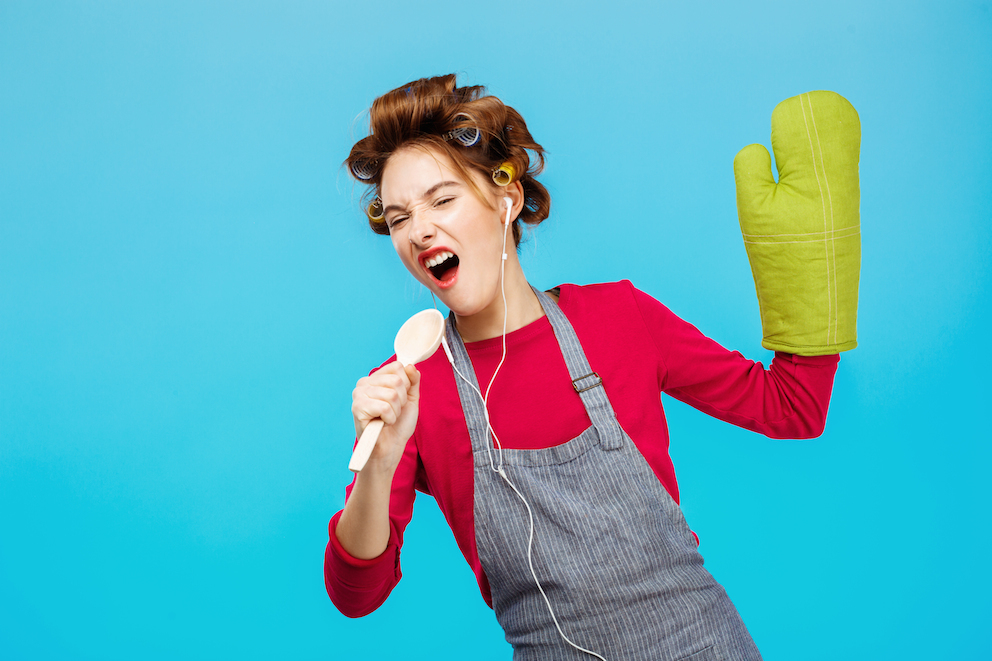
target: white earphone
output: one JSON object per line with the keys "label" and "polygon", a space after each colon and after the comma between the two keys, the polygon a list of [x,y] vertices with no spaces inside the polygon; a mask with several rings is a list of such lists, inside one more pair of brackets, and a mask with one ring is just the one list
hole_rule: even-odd
{"label": "white earphone", "polygon": [[[507,196],[503,198],[503,200],[506,207],[506,216],[504,222],[504,230],[503,245],[502,260],[505,261],[508,257],[505,249],[506,247],[506,236],[511,223],[510,218],[512,212],[513,200]],[[503,275],[501,270],[501,289],[502,287],[502,279]],[[504,296],[504,306],[505,304],[505,294]]]}
{"label": "white earphone", "polygon": [[510,480],[503,467],[502,454],[502,446],[490,422],[488,406],[489,392],[496,377],[506,358],[506,334],[507,310],[505,292],[505,262],[508,257],[506,250],[506,241],[509,227],[511,223],[510,216],[512,212],[513,200],[507,196],[503,198],[506,209],[504,224],[502,259],[500,271],[501,289],[504,311],[504,317],[502,338],[503,348],[502,356],[493,374],[484,394],[455,367],[455,361],[443,334],[441,340],[442,346],[455,373],[478,394],[482,402],[488,433],[492,434],[497,450],[498,461],[493,461],[492,448],[487,438],[487,449],[492,470],[498,474],[523,502],[528,512],[530,528],[527,550],[527,557],[532,576],[543,598],[560,636],[573,648],[604,661],[604,657],[591,650],[581,647],[568,638],[557,619],[550,601],[541,584],[534,568],[532,551],[535,532],[534,516],[530,505],[524,496]]}
{"label": "white earphone", "polygon": [[[508,256],[505,250],[507,234],[510,223],[510,215],[512,212],[513,200],[507,195],[502,198],[506,209],[506,215],[504,221],[504,233],[503,242],[502,259],[504,263]],[[444,335],[442,335],[441,342],[442,347],[448,359],[450,364],[454,367],[455,362],[451,351]],[[503,288],[503,274],[501,269],[501,291]],[[505,319],[504,321],[504,341],[505,339]],[[505,291],[504,294],[504,310],[505,308]]]}

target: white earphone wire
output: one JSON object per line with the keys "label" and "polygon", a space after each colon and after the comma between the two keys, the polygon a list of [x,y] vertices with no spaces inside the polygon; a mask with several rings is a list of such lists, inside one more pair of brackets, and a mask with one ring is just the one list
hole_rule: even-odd
{"label": "white earphone wire", "polygon": [[568,638],[558,621],[551,605],[550,600],[543,588],[538,578],[533,564],[532,551],[535,529],[534,518],[532,510],[529,504],[520,492],[507,476],[504,469],[500,467],[498,472],[505,481],[522,501],[526,508],[529,516],[530,526],[530,530],[527,551],[527,557],[530,570],[537,586],[544,600],[555,625],[559,633],[564,640],[575,649],[595,657],[603,661],[607,660],[597,653],[582,647],[578,645]]}
{"label": "white earphone wire", "polygon": [[494,438],[498,452],[499,460],[497,468],[493,466],[492,458],[490,453],[491,468],[497,471],[502,468],[503,463],[502,456],[502,446],[491,425],[488,413],[488,398],[493,384],[497,375],[505,361],[506,355],[506,329],[508,317],[508,310],[505,293],[505,267],[508,256],[506,252],[506,244],[508,232],[511,222],[510,218],[512,211],[512,199],[508,197],[503,197],[506,208],[500,266],[500,278],[502,302],[504,309],[504,315],[502,333],[502,351],[501,358],[489,382],[483,399],[486,412],[487,430]]}
{"label": "white earphone wire", "polygon": [[493,460],[491,444],[486,443],[491,469],[500,475],[524,504],[529,516],[530,529],[527,550],[527,559],[532,576],[543,598],[559,634],[573,648],[604,661],[604,657],[571,641],[562,629],[553,610],[551,603],[538,578],[533,563],[532,550],[535,531],[535,524],[532,510],[528,502],[508,477],[503,466],[502,445],[491,424],[488,406],[488,398],[495,379],[506,358],[506,331],[508,312],[505,293],[505,263],[508,257],[506,250],[506,243],[512,209],[512,198],[504,197],[506,212],[504,227],[500,271],[501,296],[504,309],[504,316],[502,334],[502,353],[501,358],[485,390],[485,395],[467,378],[455,366],[454,358],[444,336],[442,336],[442,345],[455,373],[478,394],[483,403],[483,411],[488,433],[492,435],[498,451],[498,466]]}

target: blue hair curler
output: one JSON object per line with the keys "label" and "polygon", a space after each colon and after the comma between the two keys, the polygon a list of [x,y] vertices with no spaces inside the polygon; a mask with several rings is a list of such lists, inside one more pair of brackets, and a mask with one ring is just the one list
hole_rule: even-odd
{"label": "blue hair curler", "polygon": [[376,174],[378,162],[377,160],[368,160],[357,163],[353,163],[350,168],[353,175],[359,180],[366,181],[373,179]]}
{"label": "blue hair curler", "polygon": [[[442,136],[446,140],[455,140],[465,147],[470,147],[476,145],[481,139],[481,131],[477,126],[471,125],[464,125],[453,129]],[[467,113],[458,113],[455,117],[455,121],[462,120],[462,123],[471,123],[473,120]]]}

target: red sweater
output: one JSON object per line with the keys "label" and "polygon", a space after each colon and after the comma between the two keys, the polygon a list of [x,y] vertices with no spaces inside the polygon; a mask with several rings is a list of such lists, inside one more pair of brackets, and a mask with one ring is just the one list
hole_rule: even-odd
{"label": "red sweater", "polygon": [[[664,392],[712,416],[773,438],[810,438],[822,434],[839,355],[804,357],[777,352],[769,369],[719,345],[627,281],[586,286],[562,285],[559,306],[572,324],[593,369],[600,375],[619,421],[677,504],[680,498],[669,451],[669,435],[659,393]],[[325,557],[325,586],[332,601],[346,617],[361,617],[381,605],[401,577],[399,555],[405,528],[411,517],[416,489],[434,497],[452,530],[458,545],[476,575],[483,598],[492,606],[490,588],[477,553],[473,517],[473,452],[451,368],[442,350],[417,366],[422,375],[419,421],[394,476],[390,500],[390,539],[384,553],[371,561],[354,558],[345,551],[334,534],[340,511],[331,519]],[[507,356],[489,396],[490,421],[504,448],[543,449],[569,441],[591,424],[573,387],[548,318],[544,317],[506,336]],[[502,354],[501,337],[466,344],[480,385],[485,388]]]}

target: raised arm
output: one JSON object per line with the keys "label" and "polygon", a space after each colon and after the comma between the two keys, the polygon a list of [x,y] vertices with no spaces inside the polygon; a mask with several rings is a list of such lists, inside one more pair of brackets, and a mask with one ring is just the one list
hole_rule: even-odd
{"label": "raised arm", "polygon": [[755,281],[763,331],[762,346],[777,351],[769,369],[721,346],[678,318],[641,299],[642,314],[663,332],[655,339],[668,370],[664,391],[714,416],[776,438],[806,438],[820,435],[824,427],[839,352],[856,348],[856,324],[860,259],[860,193],[858,173],[861,125],[856,111],[846,99],[833,92],[815,91],[780,102],[772,114],[772,144],[779,176],[777,183],[772,174],[770,154],[759,144],[743,148],[734,163],[740,225]]}
{"label": "raised arm", "polygon": [[834,377],[839,359],[837,354],[806,357],[777,352],[769,369],[735,351],[728,350],[673,313],[665,306],[648,295],[635,289],[635,300],[665,368],[662,391],[714,417],[773,438],[812,438],[820,435],[824,428]]}

